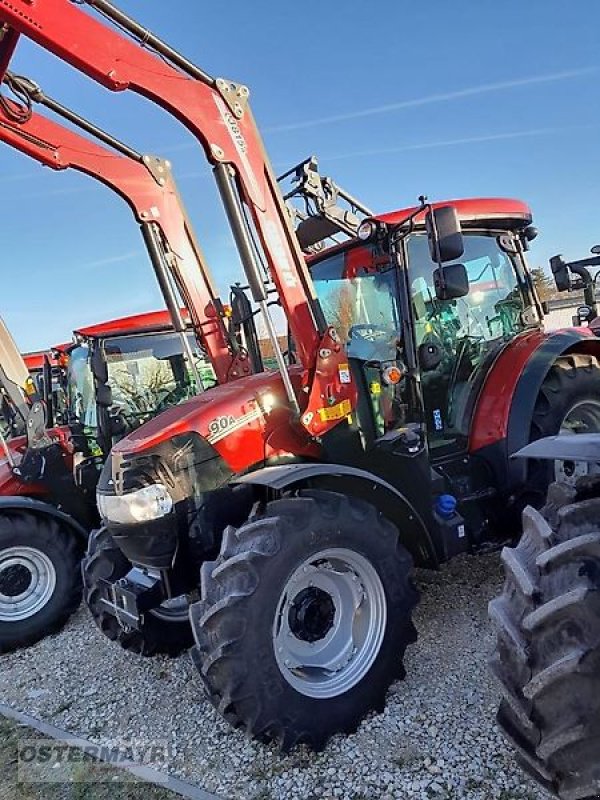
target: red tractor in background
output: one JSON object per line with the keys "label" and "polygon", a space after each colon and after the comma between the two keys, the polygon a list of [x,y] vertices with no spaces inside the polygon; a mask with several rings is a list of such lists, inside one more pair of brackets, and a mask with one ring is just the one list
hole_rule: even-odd
{"label": "red tractor in background", "polygon": [[[237,324],[228,317],[213,288],[191,226],[170,173],[168,161],[142,155],[44,95],[36,84],[8,73],[3,78],[23,103],[2,98],[0,139],[52,169],[75,168],[104,183],[127,201],[139,222],[157,280],[169,310],[76,330],[77,345],[69,348],[66,376],[67,412],[56,413],[55,393],[48,390],[64,374],[59,365],[45,358],[37,384],[32,382],[9,334],[5,331],[6,347],[0,369],[15,371],[3,374],[5,433],[14,437],[5,447],[0,484],[0,653],[27,644],[58,628],[76,606],[82,590],[78,565],[90,528],[96,523],[95,486],[101,465],[115,440],[161,410],[183,400],[219,380],[235,380],[257,366],[253,360],[260,358],[251,314]],[[36,101],[95,137],[93,141],[32,111]],[[237,317],[245,312],[240,298],[236,301]],[[181,296],[193,311],[181,310]],[[186,643],[192,638],[186,621]]]}
{"label": "red tractor in background", "polygon": [[[552,473],[543,462],[510,461],[511,454],[535,438],[591,423],[586,409],[600,388],[599,341],[584,327],[544,334],[541,308],[525,259],[533,234],[530,209],[521,201],[493,198],[430,203],[364,220],[356,237],[305,259],[252,117],[246,86],[211,76],[105,0],[73,4],[63,0],[0,0],[0,19],[5,25],[0,62],[7,64],[20,34],[28,37],[112,91],[135,90],[178,118],[198,139],[212,168],[240,255],[253,301],[262,313],[277,358],[278,372],[256,374],[213,388],[141,426],[114,446],[98,483],[97,501],[104,527],[91,536],[84,568],[87,601],[102,630],[123,646],[155,653],[160,607],[187,594],[195,643],[192,654],[208,697],[229,722],[287,750],[301,741],[320,749],[333,733],[353,731],[367,711],[383,709],[388,685],[404,675],[403,653],[417,636],[410,616],[418,598],[411,579],[412,562],[432,567],[458,553],[496,547],[510,536],[523,504],[542,497]],[[296,363],[287,366],[268,307],[277,297],[286,315]],[[94,9],[118,29],[94,18]]]}
{"label": "red tractor in background", "polygon": [[[3,402],[1,420],[5,434],[0,455],[0,653],[30,643],[57,629],[76,608],[82,596],[79,563],[90,530],[98,521],[95,502],[95,490],[100,468],[113,442],[159,412],[196,394],[197,388],[186,361],[190,351],[204,387],[215,384],[214,374],[188,320],[186,351],[182,346],[180,334],[174,331],[168,311],[158,311],[76,329],[73,343],[52,349],[61,359],[49,359],[47,354],[25,357],[18,375],[6,365],[18,363],[16,348],[9,359],[12,340],[4,328],[0,374]],[[28,441],[26,424],[39,414],[39,399],[44,398],[46,421],[36,442]],[[52,363],[54,386],[43,377]],[[43,394],[46,385],[53,386],[50,397]],[[56,399],[59,394],[65,401],[57,408]],[[111,403],[99,402],[109,394]],[[23,394],[18,387],[30,385]],[[27,372],[27,361],[34,373]]]}

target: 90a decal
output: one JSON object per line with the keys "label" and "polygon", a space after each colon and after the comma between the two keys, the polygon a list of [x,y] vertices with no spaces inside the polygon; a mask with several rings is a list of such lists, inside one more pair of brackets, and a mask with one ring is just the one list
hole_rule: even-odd
{"label": "90a decal", "polygon": [[232,414],[227,416],[220,416],[211,421],[208,426],[209,437],[215,437],[220,435],[218,434],[225,434],[231,427],[235,425],[235,419]]}

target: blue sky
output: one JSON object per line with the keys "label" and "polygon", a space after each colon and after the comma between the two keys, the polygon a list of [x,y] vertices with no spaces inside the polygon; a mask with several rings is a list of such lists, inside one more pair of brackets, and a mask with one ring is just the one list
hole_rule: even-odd
{"label": "blue sky", "polygon": [[[423,192],[433,199],[473,196],[515,196],[530,203],[540,235],[532,247],[531,264],[544,264],[558,251],[572,258],[583,257],[600,238],[599,212],[600,66],[600,4],[592,0],[548,0],[526,3],[521,0],[470,0],[367,3],[350,0],[342,4],[311,0],[299,3],[235,0],[211,4],[190,0],[162,3],[122,0],[119,5],[207,70],[248,84],[253,109],[277,172],[316,152],[322,170],[378,212],[410,205]],[[0,204],[4,235],[1,313],[24,351],[69,339],[72,327],[162,306],[136,224],[124,203],[98,183],[72,172],[53,173],[5,146],[0,146],[0,172],[4,184]],[[113,95],[24,40],[12,63],[12,70],[33,77],[50,94],[143,151],[170,157],[215,278],[222,291],[239,275],[238,263],[202,151],[180,124],[132,93]]]}

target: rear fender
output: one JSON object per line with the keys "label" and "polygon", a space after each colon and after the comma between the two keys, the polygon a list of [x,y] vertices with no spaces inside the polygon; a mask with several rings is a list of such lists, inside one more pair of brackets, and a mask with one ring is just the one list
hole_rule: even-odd
{"label": "rear fender", "polygon": [[439,567],[439,558],[430,535],[422,519],[406,497],[390,484],[370,472],[356,468],[338,464],[294,463],[282,465],[265,467],[251,472],[236,479],[233,483],[258,487],[270,492],[279,493],[292,489],[309,488],[321,488],[358,497],[372,504],[386,516],[398,529],[401,543],[408,549],[418,566]]}
{"label": "rear fender", "polygon": [[526,458],[513,459],[509,458],[529,443],[531,422],[536,402],[542,386],[552,366],[559,357],[573,353],[585,353],[600,356],[600,341],[586,328],[573,328],[555,332],[541,339],[533,334],[508,345],[504,352],[508,357],[516,347],[528,350],[522,369],[518,366],[519,358],[499,358],[490,371],[476,405],[469,446],[470,453],[477,453],[490,463],[496,477],[496,485],[501,492],[513,491],[527,482],[527,467]]}
{"label": "rear fender", "polygon": [[71,517],[48,503],[28,497],[9,496],[9,497],[4,496],[0,498],[0,514],[13,511],[31,513],[41,517],[49,517],[54,519],[61,523],[66,529],[70,530],[79,541],[85,546],[87,542],[89,532]]}
{"label": "rear fender", "polygon": [[[506,443],[506,451],[508,456],[518,452],[529,443],[531,421],[538,396],[544,382],[552,366],[559,357],[570,354],[583,353],[597,356],[600,360],[600,341],[585,328],[574,328],[560,331],[548,337],[532,355],[526,365],[513,394],[508,423]],[[511,488],[527,482],[527,460],[521,459],[510,459],[508,470],[508,481]]]}

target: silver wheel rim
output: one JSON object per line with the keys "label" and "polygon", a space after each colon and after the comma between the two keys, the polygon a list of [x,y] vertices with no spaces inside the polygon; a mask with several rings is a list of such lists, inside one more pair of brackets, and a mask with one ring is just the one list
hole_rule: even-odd
{"label": "silver wheel rim", "polygon": [[186,596],[183,595],[164,601],[159,607],[152,609],[149,613],[159,619],[169,622],[184,622],[188,620],[189,616],[189,604]]}
{"label": "silver wheel rim", "polygon": [[46,605],[52,596],[56,586],[56,572],[53,563],[45,553],[32,547],[12,547],[0,551],[0,622],[17,622],[31,617]]}
{"label": "silver wheel rim", "polygon": [[303,695],[316,698],[331,698],[347,692],[367,674],[378,654],[386,631],[387,607],[384,588],[378,573],[369,561],[359,553],[345,548],[330,548],[312,555],[297,568],[287,581],[281,593],[273,625],[273,642],[276,659],[281,672],[287,682]]}
{"label": "silver wheel rim", "polygon": [[[595,433],[600,431],[600,402],[593,399],[586,399],[575,404],[566,414],[560,427],[559,434]],[[554,465],[554,480],[574,485],[579,478],[589,473],[589,465],[583,462],[555,460]]]}

